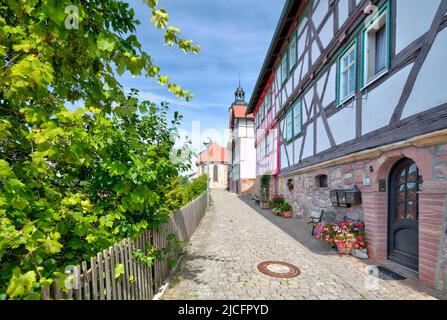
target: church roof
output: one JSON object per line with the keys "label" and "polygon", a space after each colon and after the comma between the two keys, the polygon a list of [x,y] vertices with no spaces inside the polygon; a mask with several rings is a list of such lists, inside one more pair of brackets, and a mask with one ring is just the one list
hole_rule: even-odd
{"label": "church roof", "polygon": [[196,162],[196,164],[206,164],[206,162],[228,162],[228,152],[226,148],[222,147],[217,143],[213,142],[208,149],[205,150],[200,153],[198,158]]}
{"label": "church roof", "polygon": [[235,104],[234,103],[230,109],[230,128],[233,128],[234,126],[234,122],[236,118],[243,118],[252,119],[254,118],[253,114],[250,114],[246,115],[247,107],[247,105],[245,104],[241,105]]}

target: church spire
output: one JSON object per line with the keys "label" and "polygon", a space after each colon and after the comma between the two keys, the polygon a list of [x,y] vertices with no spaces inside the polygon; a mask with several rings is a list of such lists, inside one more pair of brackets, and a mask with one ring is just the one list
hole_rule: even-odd
{"label": "church spire", "polygon": [[239,82],[238,80],[239,85],[235,92],[235,103],[243,104],[247,103],[245,101],[245,92],[241,86],[241,82],[240,77],[239,75]]}

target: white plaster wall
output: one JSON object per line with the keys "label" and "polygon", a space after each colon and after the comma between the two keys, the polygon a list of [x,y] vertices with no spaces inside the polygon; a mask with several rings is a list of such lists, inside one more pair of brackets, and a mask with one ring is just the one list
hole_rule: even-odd
{"label": "white plaster wall", "polygon": [[294,143],[292,142],[290,143],[286,146],[286,147],[289,158],[289,166],[292,166],[294,162]]}
{"label": "white plaster wall", "polygon": [[421,36],[428,31],[441,1],[442,0],[396,0],[396,53],[398,53]]}
{"label": "white plaster wall", "polygon": [[256,177],[256,161],[254,160],[245,160],[240,163],[240,178],[243,179],[255,179]]}
{"label": "white plaster wall", "polygon": [[292,85],[293,85],[292,81],[292,77],[289,77],[288,81],[287,81],[285,86],[286,90],[286,100],[291,94],[293,89]]}
{"label": "white plaster wall", "polygon": [[327,20],[325,24],[321,30],[319,34],[320,39],[324,48],[326,48],[329,44],[331,40],[332,40],[334,36],[333,31],[334,30],[333,25],[334,21],[333,19],[333,15],[331,15]]}
{"label": "white plaster wall", "polygon": [[349,1],[347,0],[340,0],[339,3],[338,9],[339,15],[339,27],[343,26],[346,21],[347,21],[349,14]]}
{"label": "white plaster wall", "polygon": [[307,131],[305,140],[305,144],[302,158],[305,159],[305,158],[313,156],[313,152],[314,136],[313,131],[314,129],[313,124],[312,124],[307,127]]}
{"label": "white plaster wall", "polygon": [[319,153],[328,149],[331,147],[330,142],[321,117],[318,117],[317,122],[317,153]]}
{"label": "white plaster wall", "polygon": [[298,35],[305,34],[305,28],[307,28],[307,21],[308,21],[307,17],[304,17],[301,22],[298,28]]}
{"label": "white plaster wall", "polygon": [[362,106],[362,134],[366,134],[389,124],[394,111],[397,105],[407,78],[411,69],[412,65],[409,65],[394,75],[372,91],[364,95]]}
{"label": "white plaster wall", "polygon": [[328,80],[327,86],[324,97],[323,96],[322,103],[323,107],[327,107],[328,105],[336,100],[336,68],[335,64],[318,80],[317,85],[318,95],[321,99],[327,74],[327,72],[331,72],[330,73]]}
{"label": "white plaster wall", "polygon": [[[298,53],[298,58],[300,58],[304,53],[307,42],[307,26],[304,26],[304,33],[300,36],[298,38],[298,43],[297,47]],[[303,26],[302,24],[301,26]]]}
{"label": "white plaster wall", "polygon": [[306,50],[306,54],[305,54],[302,66],[302,71],[300,79],[301,82],[302,79],[307,73],[309,69],[308,56],[308,54]]}
{"label": "white plaster wall", "polygon": [[345,107],[327,120],[330,127],[333,136],[336,144],[338,145],[351,140],[356,137],[356,128],[355,124],[356,120],[356,113],[355,108],[351,107]]}
{"label": "white plaster wall", "polygon": [[[316,6],[315,10],[312,16],[312,19],[314,23],[316,28],[320,25],[326,14],[328,10],[329,1],[327,0],[315,0],[315,2],[314,2]],[[318,5],[317,3],[318,1]]]}
{"label": "white plaster wall", "polygon": [[240,159],[243,160],[256,160],[256,148],[255,150],[253,139],[249,138],[244,138],[240,140],[241,148],[241,155]]}
{"label": "white plaster wall", "polygon": [[300,153],[303,140],[302,136],[298,138],[294,141],[294,164],[295,164],[299,163],[300,159]]}
{"label": "white plaster wall", "polygon": [[314,64],[316,60],[320,57],[321,53],[317,44],[317,41],[314,39],[311,46],[312,50],[312,65]]}
{"label": "white plaster wall", "polygon": [[286,151],[286,147],[285,145],[281,145],[280,150],[280,159],[281,169],[285,169],[285,168],[289,167],[288,158],[287,160]]}
{"label": "white plaster wall", "polygon": [[406,118],[415,114],[437,106],[447,102],[447,29],[443,29],[437,36],[433,45],[427,57],[417,78],[412,92],[403,111],[402,119]]}

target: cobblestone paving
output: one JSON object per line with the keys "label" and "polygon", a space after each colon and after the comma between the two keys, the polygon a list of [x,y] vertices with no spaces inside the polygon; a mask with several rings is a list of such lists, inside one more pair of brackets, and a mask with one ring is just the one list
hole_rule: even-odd
{"label": "cobblestone paving", "polygon": [[[296,300],[337,299],[447,299],[446,295],[423,286],[410,279],[399,281],[380,280],[369,275],[369,262],[352,257],[339,255],[330,248],[310,236],[310,227],[297,219],[285,219],[274,216],[269,210],[263,211],[248,201],[226,192],[214,190],[212,194],[213,205],[205,216],[203,222],[192,238],[190,247],[172,280],[162,299],[217,299],[221,300],[244,299],[288,299]],[[279,279],[270,277],[259,272],[256,267],[261,261],[276,260],[292,263],[301,269],[301,275],[291,279]]]}

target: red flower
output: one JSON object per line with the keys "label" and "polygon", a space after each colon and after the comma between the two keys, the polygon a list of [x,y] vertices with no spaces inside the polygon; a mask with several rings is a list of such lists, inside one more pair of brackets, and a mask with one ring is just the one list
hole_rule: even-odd
{"label": "red flower", "polygon": [[357,244],[355,244],[354,247],[355,249],[359,249],[360,246]]}
{"label": "red flower", "polygon": [[365,243],[364,242],[360,242],[360,246],[364,247],[365,245]]}

